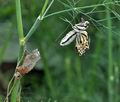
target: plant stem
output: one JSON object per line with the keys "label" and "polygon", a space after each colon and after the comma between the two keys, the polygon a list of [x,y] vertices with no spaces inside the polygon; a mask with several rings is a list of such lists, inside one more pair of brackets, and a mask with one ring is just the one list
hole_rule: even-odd
{"label": "plant stem", "polygon": [[41,21],[41,17],[39,15],[38,17],[33,25],[26,36],[25,35],[24,41],[27,42],[28,40],[36,30],[38,27]]}
{"label": "plant stem", "polygon": [[[107,23],[108,29],[109,27],[108,34],[108,101],[110,102],[114,102],[114,97],[113,93],[114,95],[113,81],[113,76],[114,78],[113,73],[113,69],[112,56],[112,22],[110,18],[111,18],[110,12],[107,8],[106,10]],[[109,7],[109,5],[105,5],[107,6],[108,9]],[[112,0],[107,0],[110,1]]]}
{"label": "plant stem", "polygon": [[79,77],[81,81],[82,77],[81,66],[81,62],[80,58],[77,57],[75,63],[75,64],[76,69],[77,77]]}
{"label": "plant stem", "polygon": [[40,15],[42,17],[45,11],[48,4],[49,0],[45,0],[45,2],[41,12]]}
{"label": "plant stem", "polygon": [[114,71],[115,77],[115,102],[119,102],[119,68],[116,64],[114,67],[115,73]]}
{"label": "plant stem", "polygon": [[23,30],[22,18],[21,13],[21,5],[20,0],[16,0],[16,9],[17,23],[18,28],[17,26],[18,30],[19,41],[20,45],[21,45],[25,44],[23,42],[24,37]]}
{"label": "plant stem", "polygon": [[[20,0],[16,0],[16,13],[17,19],[18,33],[19,38],[20,50],[19,51],[18,64],[19,62],[22,57],[24,53],[24,43],[25,45],[23,30],[22,20],[21,11],[21,7]],[[20,85],[20,80],[16,80],[15,78],[13,85],[13,89],[11,95],[11,102],[16,102],[17,101],[17,97],[20,97],[19,91]]]}
{"label": "plant stem", "polygon": [[72,79],[73,75],[71,68],[72,64],[71,66],[71,57],[69,53],[70,52],[67,52],[67,56],[64,61],[65,61],[65,65],[66,75],[66,81],[69,89],[72,87],[71,84]]}
{"label": "plant stem", "polygon": [[98,65],[99,58],[101,54],[100,51],[101,53],[102,42],[101,38],[97,38],[96,41],[96,45],[95,43],[96,48],[94,52],[94,57],[91,68],[91,72],[90,75],[91,73],[90,77],[91,76],[89,80],[89,84],[88,93],[90,95],[94,93],[97,79],[97,74],[96,76],[97,72],[97,66],[98,68],[97,64]]}
{"label": "plant stem", "polygon": [[47,8],[48,2],[50,0],[46,0],[40,14],[33,25],[28,33],[24,39],[25,42],[27,42],[27,41],[32,35],[36,30],[38,27],[40,23],[43,19],[45,15],[53,3],[54,0],[52,0],[48,7]]}
{"label": "plant stem", "polygon": [[18,98],[19,97],[20,97],[19,91],[20,87],[20,80],[14,80],[13,86],[13,90],[11,96],[11,102],[17,102]]}
{"label": "plant stem", "polygon": [[1,64],[6,50],[8,46],[9,42],[11,39],[13,35],[13,33],[9,33],[11,34],[8,34],[6,40],[5,38],[4,45],[3,44],[2,48],[0,48],[0,64]]}
{"label": "plant stem", "polygon": [[52,0],[48,7],[47,8],[44,12],[42,16],[42,20],[52,5],[54,1],[55,0]]}
{"label": "plant stem", "polygon": [[44,65],[45,69],[44,67],[45,75],[46,82],[51,93],[51,95],[54,99],[57,95],[57,91],[54,85],[52,75],[50,71],[50,69],[48,63],[46,59],[45,55],[44,51],[45,53],[44,48],[41,44],[40,48],[41,50],[41,55],[43,63],[44,63]]}
{"label": "plant stem", "polygon": [[84,90],[83,81],[83,77],[81,67],[81,61],[79,55],[76,59],[75,64],[77,75],[77,76],[79,80],[79,88],[80,96],[79,96],[81,100],[82,102],[83,100],[82,99],[84,95]]}
{"label": "plant stem", "polygon": [[[75,11],[81,9],[85,9],[95,7],[107,5],[114,4],[116,3],[110,2],[106,3],[104,3],[93,5],[85,6],[81,7],[77,7],[63,10],[49,14],[45,16],[44,16],[43,20],[44,19],[51,16],[63,13],[75,10]],[[117,2],[119,2],[118,0]]]}

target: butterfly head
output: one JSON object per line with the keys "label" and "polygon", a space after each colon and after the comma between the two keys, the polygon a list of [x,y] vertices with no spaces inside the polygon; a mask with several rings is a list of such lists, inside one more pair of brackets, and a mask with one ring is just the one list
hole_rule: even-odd
{"label": "butterfly head", "polygon": [[81,30],[86,30],[88,27],[90,23],[88,22],[90,21],[86,21],[82,18],[81,17],[81,21],[78,25],[77,23],[77,27]]}

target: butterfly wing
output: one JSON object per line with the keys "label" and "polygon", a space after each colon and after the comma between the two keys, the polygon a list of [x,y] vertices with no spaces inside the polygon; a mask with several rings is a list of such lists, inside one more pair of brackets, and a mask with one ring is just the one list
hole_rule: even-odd
{"label": "butterfly wing", "polygon": [[80,56],[86,52],[86,49],[89,49],[89,45],[90,41],[89,40],[88,33],[86,31],[82,31],[82,32],[76,34],[76,46],[77,52],[78,52]]}
{"label": "butterfly wing", "polygon": [[60,44],[61,46],[65,46],[71,43],[76,37],[76,32],[73,30],[68,33],[66,35],[61,41]]}

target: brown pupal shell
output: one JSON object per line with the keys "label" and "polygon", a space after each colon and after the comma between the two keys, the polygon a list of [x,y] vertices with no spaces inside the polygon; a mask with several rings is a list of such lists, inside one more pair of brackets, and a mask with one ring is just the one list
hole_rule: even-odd
{"label": "brown pupal shell", "polygon": [[34,67],[40,58],[40,54],[38,50],[38,49],[34,50],[33,49],[32,53],[26,55],[23,61],[23,64],[22,65],[17,67],[16,70],[18,72],[22,75],[24,75],[30,72]]}

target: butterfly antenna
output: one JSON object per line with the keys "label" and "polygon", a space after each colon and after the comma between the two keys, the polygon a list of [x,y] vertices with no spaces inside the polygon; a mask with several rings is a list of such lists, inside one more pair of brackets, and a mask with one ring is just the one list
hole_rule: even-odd
{"label": "butterfly antenna", "polygon": [[82,18],[81,17],[81,22],[85,22],[86,21]]}

